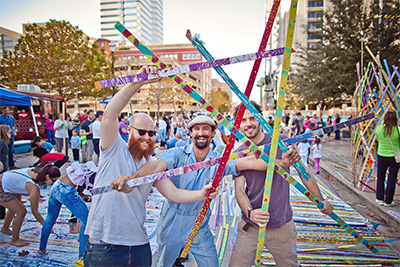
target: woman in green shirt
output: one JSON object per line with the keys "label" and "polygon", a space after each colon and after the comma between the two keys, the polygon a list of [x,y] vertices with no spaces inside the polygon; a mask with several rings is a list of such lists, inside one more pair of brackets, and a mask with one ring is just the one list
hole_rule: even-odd
{"label": "woman in green shirt", "polygon": [[[394,206],[393,200],[395,191],[397,176],[400,164],[395,162],[394,151],[399,149],[399,130],[397,116],[394,111],[388,111],[384,117],[383,125],[378,125],[375,130],[376,138],[378,142],[378,169],[377,173],[376,196],[376,203],[387,207]],[[386,190],[384,184],[385,184],[386,172],[389,167],[389,171]],[[392,142],[393,148],[390,142]]]}

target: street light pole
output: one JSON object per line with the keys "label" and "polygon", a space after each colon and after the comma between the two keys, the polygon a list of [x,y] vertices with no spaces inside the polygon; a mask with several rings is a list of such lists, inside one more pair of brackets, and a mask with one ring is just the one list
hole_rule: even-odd
{"label": "street light pole", "polygon": [[[114,75],[114,68],[115,56],[115,52],[116,44],[113,42],[111,42],[110,45],[110,50],[112,55],[111,59],[112,63],[112,75],[113,77],[111,78],[115,78]],[[115,86],[113,86],[113,92],[112,96],[114,96],[116,92],[115,90]]]}

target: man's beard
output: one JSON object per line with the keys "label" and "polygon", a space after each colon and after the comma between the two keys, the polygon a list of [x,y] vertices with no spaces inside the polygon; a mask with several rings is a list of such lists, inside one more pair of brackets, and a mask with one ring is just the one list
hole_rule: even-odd
{"label": "man's beard", "polygon": [[[193,141],[195,146],[200,149],[204,149],[210,146],[210,144],[211,140],[209,138],[211,137],[207,136],[196,136]],[[200,138],[198,137],[203,137],[207,139],[205,143],[202,144],[198,143],[197,138]]]}
{"label": "man's beard", "polygon": [[149,160],[150,156],[152,156],[154,152],[155,141],[154,139],[146,141],[148,145],[146,149],[143,149],[141,146],[142,140],[140,140],[136,139],[133,135],[131,135],[128,141],[128,147],[131,154],[134,159],[138,161],[142,160],[143,156],[146,160]]}
{"label": "man's beard", "polygon": [[256,137],[260,131],[260,125],[254,127],[254,131],[253,134],[249,135],[245,134],[247,138],[251,139],[252,138]]}

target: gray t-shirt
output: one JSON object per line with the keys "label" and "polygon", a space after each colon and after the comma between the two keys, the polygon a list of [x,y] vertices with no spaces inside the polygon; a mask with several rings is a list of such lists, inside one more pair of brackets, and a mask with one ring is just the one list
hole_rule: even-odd
{"label": "gray t-shirt", "polygon": [[[278,228],[290,221],[293,213],[290,204],[289,183],[277,173],[274,172],[270,198],[269,209],[270,218],[266,228]],[[246,180],[246,184],[245,192],[249,199],[251,204],[254,209],[261,208],[264,191],[264,187],[266,175],[266,171],[245,170],[241,172],[240,175],[244,175]],[[257,145],[260,146],[271,142],[271,137],[266,134],[265,135],[264,139]],[[247,218],[247,214],[242,214],[242,217],[246,222],[257,225]],[[278,148],[277,153],[277,159],[282,158],[282,150]],[[235,151],[242,151],[248,149],[244,144]],[[281,134],[280,139],[287,139],[286,135]],[[289,174],[289,168],[284,168],[288,172]],[[269,155],[269,152],[265,154]]]}
{"label": "gray t-shirt", "polygon": [[[152,184],[145,184],[134,188],[133,191],[127,194],[121,192],[115,191],[105,193],[94,196],[91,208],[89,214],[85,233],[95,240],[99,240],[109,244],[129,246],[133,246],[142,245],[148,243],[148,237],[144,225],[146,213],[145,204],[152,186]],[[115,141],[110,147],[103,151],[100,159],[98,172],[95,179],[94,187],[98,187],[108,185],[116,178],[121,175],[132,175],[147,162],[145,159],[139,161],[134,160],[129,151],[127,143],[118,135]],[[149,161],[155,160],[152,157]]]}

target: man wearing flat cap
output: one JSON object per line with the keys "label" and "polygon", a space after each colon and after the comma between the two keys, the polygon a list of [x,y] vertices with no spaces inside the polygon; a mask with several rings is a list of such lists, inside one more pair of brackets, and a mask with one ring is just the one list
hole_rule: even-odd
{"label": "man wearing flat cap", "polygon": [[[185,146],[168,150],[161,155],[158,160],[149,162],[139,169],[131,179],[164,171],[168,169],[172,169],[219,157],[220,155],[214,152],[210,147],[211,140],[215,134],[216,123],[211,117],[201,115],[196,117],[188,123],[189,134],[194,143]],[[162,207],[160,219],[157,230],[159,261],[158,266],[172,267],[181,250],[184,246],[196,219],[202,208],[204,201],[184,204],[172,202],[166,199]],[[214,242],[214,237],[209,227],[210,209],[206,215],[190,249],[190,251],[194,256],[198,266],[218,266],[218,260],[216,248]],[[212,181],[217,171],[218,165],[202,169],[196,172],[192,172],[170,178],[176,187],[183,189],[194,190],[200,189]],[[239,171],[247,169],[266,170],[267,164],[260,159],[256,159],[253,157],[248,157],[227,162],[223,175],[228,175],[232,174],[237,175]],[[298,160],[298,156],[292,149],[283,155],[282,159],[278,159],[277,163],[283,167],[290,166],[293,161]],[[127,178],[113,181],[113,183],[119,185],[120,190],[125,192],[126,187],[122,186],[126,183]]]}

